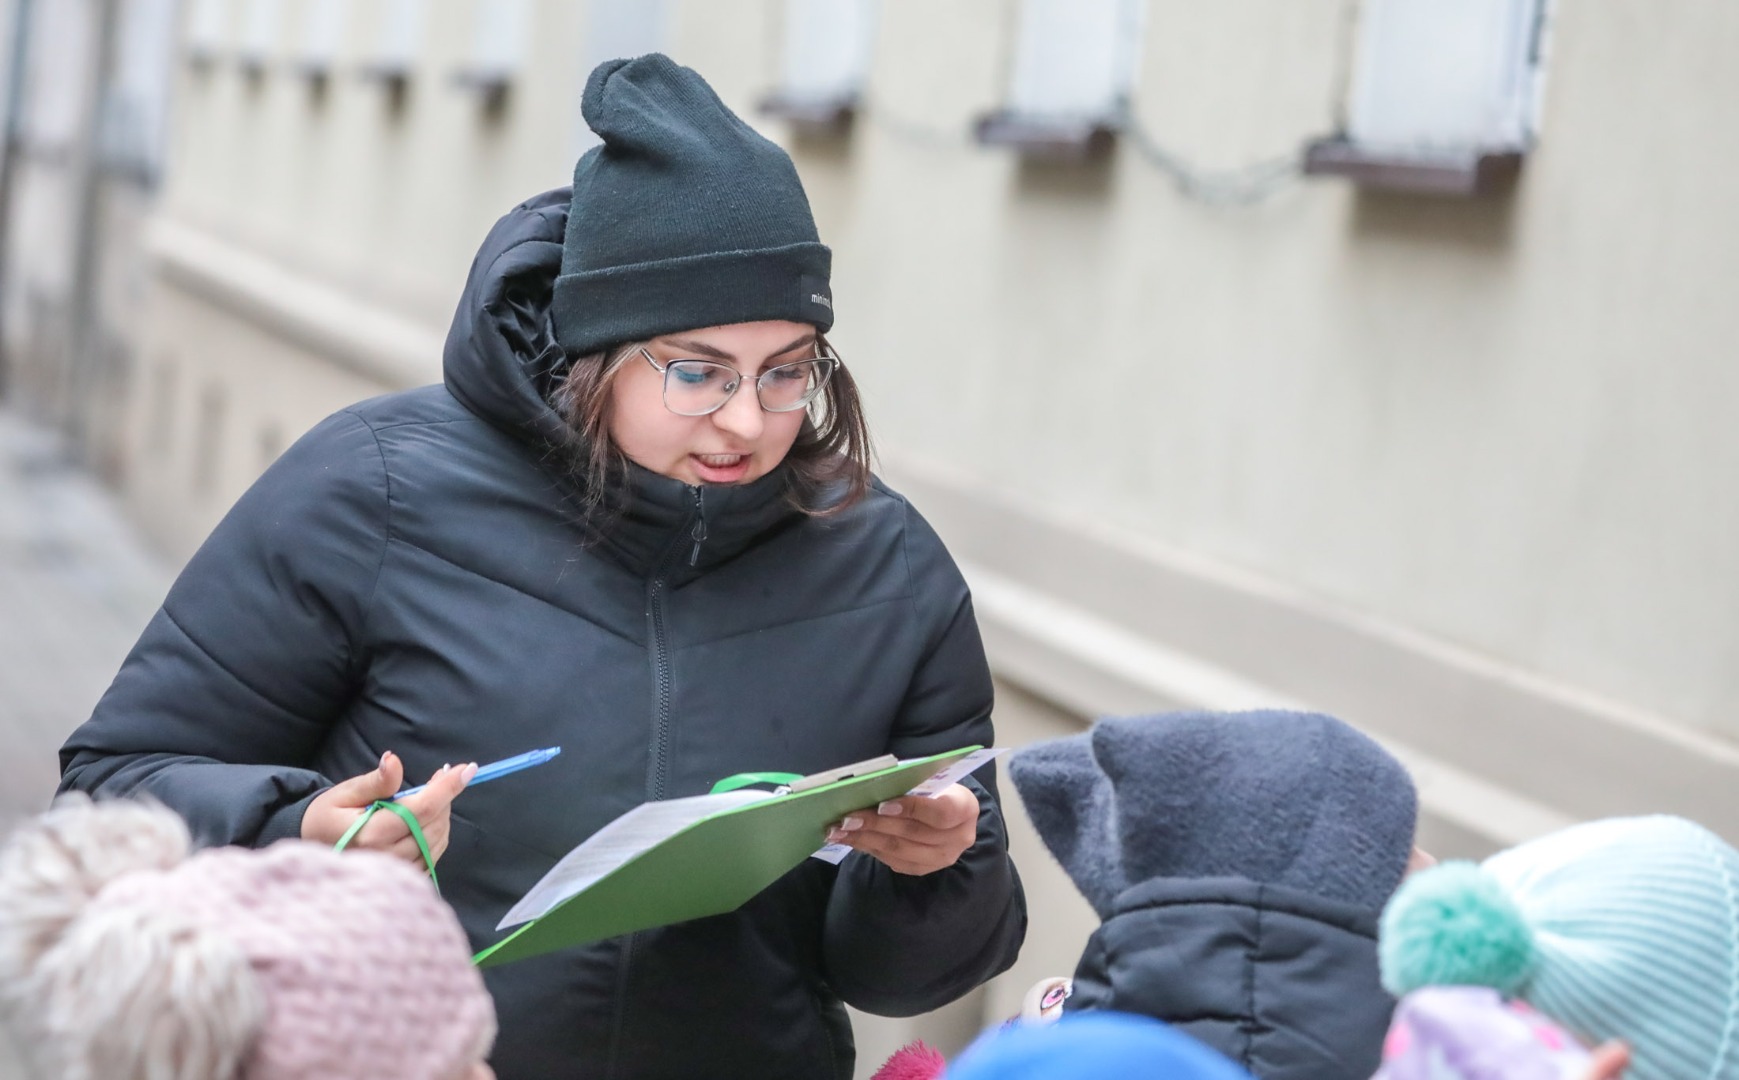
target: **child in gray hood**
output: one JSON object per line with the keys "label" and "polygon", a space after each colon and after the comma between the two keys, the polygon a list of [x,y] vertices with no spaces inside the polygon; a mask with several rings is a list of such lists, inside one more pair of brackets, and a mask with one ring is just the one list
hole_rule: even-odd
{"label": "child in gray hood", "polygon": [[1379,982],[1376,935],[1381,908],[1416,861],[1417,794],[1406,770],[1376,743],[1339,720],[1318,714],[1264,711],[1233,714],[1185,713],[1103,720],[1083,734],[1036,744],[1014,754],[1009,771],[1043,841],[1103,921],[1081,956],[1066,1011],[1115,1009],[1165,1020],[1225,1054],[1262,1080],[1340,1080],[1374,1073],[1394,1003]]}

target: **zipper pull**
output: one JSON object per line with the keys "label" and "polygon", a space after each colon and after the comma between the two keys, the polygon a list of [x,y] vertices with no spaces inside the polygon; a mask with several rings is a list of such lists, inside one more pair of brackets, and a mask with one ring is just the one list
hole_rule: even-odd
{"label": "zipper pull", "polygon": [[691,537],[693,544],[689,561],[689,566],[693,567],[698,565],[701,546],[707,538],[707,529],[704,514],[704,498],[701,489],[695,488],[695,499],[697,515],[696,520],[691,530]]}

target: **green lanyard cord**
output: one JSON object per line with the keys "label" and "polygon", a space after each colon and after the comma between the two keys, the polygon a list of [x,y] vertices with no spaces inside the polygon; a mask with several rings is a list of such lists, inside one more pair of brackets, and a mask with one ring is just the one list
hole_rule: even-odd
{"label": "green lanyard cord", "polygon": [[715,794],[739,789],[753,784],[764,783],[779,785],[788,785],[802,778],[799,774],[777,772],[736,773],[715,783],[710,791]]}
{"label": "green lanyard cord", "polygon": [[424,861],[429,876],[437,891],[439,886],[435,868],[435,861],[417,818],[408,808],[395,802],[381,800],[375,802],[363,812],[334,845],[336,851],[344,850],[375,813],[382,809],[393,812],[404,821]]}

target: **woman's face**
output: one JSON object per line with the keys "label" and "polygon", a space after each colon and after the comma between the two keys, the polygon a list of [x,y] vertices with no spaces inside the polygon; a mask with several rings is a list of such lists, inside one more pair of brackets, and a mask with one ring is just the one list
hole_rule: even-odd
{"label": "woman's face", "polygon": [[675,333],[653,339],[645,347],[662,369],[670,360],[703,359],[725,364],[744,375],[743,382],[721,408],[704,416],[684,416],[671,412],[663,402],[664,375],[638,354],[630,356],[611,384],[610,437],[625,455],[648,470],[694,485],[747,483],[766,475],[785,458],[800,431],[808,411],[765,412],[758,401],[754,379],[768,369],[815,356],[817,332],[812,325],[786,321],[764,321],[725,325]]}

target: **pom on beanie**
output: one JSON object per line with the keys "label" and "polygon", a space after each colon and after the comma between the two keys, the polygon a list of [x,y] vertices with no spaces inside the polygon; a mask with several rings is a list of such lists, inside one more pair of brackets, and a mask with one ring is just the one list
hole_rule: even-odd
{"label": "pom on beanie", "polygon": [[944,1075],[946,1060],[940,1052],[919,1040],[905,1046],[895,1052],[873,1076],[871,1080],[936,1080]]}
{"label": "pom on beanie", "polygon": [[1534,933],[1517,905],[1500,883],[1471,863],[1450,862],[1417,874],[1403,884],[1382,914],[1379,949],[1383,986],[1398,997],[1425,986],[1485,986],[1510,995],[1525,985],[1536,963]]}
{"label": "pom on beanie", "polygon": [[168,870],[185,861],[192,847],[188,831],[179,817],[156,804],[141,801],[108,803],[99,811],[87,796],[75,793],[60,797],[49,811],[14,831],[0,851],[0,972],[0,987],[20,987],[45,953],[56,945],[94,897],[113,881],[129,874],[150,870]]}

